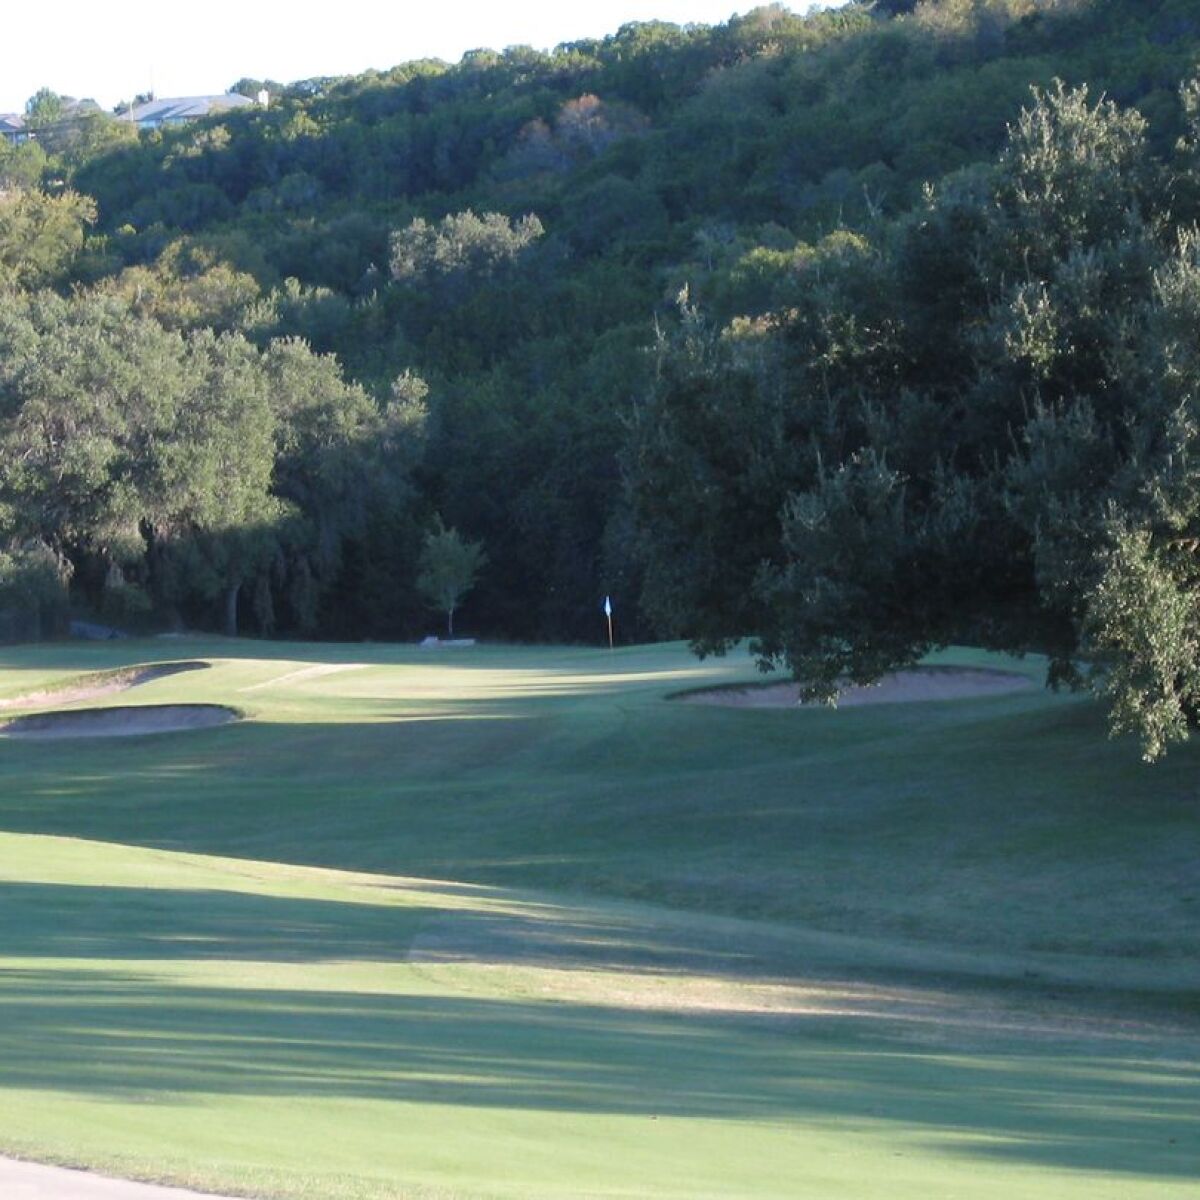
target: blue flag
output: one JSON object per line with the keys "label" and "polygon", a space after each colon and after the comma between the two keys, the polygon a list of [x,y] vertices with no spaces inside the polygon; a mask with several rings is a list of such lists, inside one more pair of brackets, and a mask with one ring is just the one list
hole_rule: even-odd
{"label": "blue flag", "polygon": [[609,596],[606,595],[604,602],[603,610],[607,618],[612,616],[612,608]]}

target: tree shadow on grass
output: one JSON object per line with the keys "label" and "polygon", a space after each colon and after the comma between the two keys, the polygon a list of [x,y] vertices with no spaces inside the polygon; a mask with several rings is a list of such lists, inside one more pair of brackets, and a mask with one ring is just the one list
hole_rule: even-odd
{"label": "tree shadow on grass", "polygon": [[[597,968],[664,975],[700,969],[732,975],[762,968],[762,954],[733,944],[729,935],[713,937],[656,922],[650,914],[621,915],[517,898],[507,890],[418,881],[381,881],[362,882],[343,900],[268,895],[231,889],[135,887],[0,881],[0,955],[12,959],[33,958],[115,960],[218,960],[316,964],[324,962],[405,963],[428,929],[435,952],[420,955],[423,962],[549,965],[561,969]],[[491,903],[495,910],[471,906]]]}
{"label": "tree shadow on grass", "polygon": [[724,1020],[604,1007],[437,995],[392,995],[180,985],[123,972],[9,970],[0,993],[0,1085],[138,1102],[176,1102],[200,1095],[329,1097],[591,1114],[656,1115],[713,1119],[899,1125],[954,1153],[984,1155],[1044,1166],[1177,1179],[1194,1174],[1200,1145],[1195,1121],[1200,1075],[1194,1064],[1121,1056],[1081,1057],[1044,1047],[951,1056],[914,1051],[825,1022],[810,1032],[733,1025]]}
{"label": "tree shadow on grass", "polygon": [[634,1008],[718,1013],[765,1022],[834,1014],[887,1027],[890,1035],[952,1047],[990,1043],[1017,1035],[1122,1043],[1200,1035],[1183,990],[1168,1003],[1157,993],[1107,986],[1101,1003],[1092,980],[1063,977],[1047,984],[995,959],[922,949],[906,955],[888,943],[824,936],[758,922],[694,917],[651,906],[609,903],[599,906],[491,887],[374,876],[340,877],[329,898],[241,889],[234,874],[229,887],[167,887],[28,881],[0,881],[0,956],[12,960],[264,963],[493,968],[575,974],[564,994],[570,1000],[615,997]]}
{"label": "tree shadow on grass", "polygon": [[[246,724],[207,731],[107,743],[0,745],[0,829],[234,857],[498,885],[633,896],[700,911],[756,916],[921,940],[1016,947],[1038,944],[1168,963],[1193,949],[1196,884],[1195,756],[1179,753],[1151,772],[1104,739],[1097,714],[1080,704],[1024,714],[996,714],[968,730],[949,729],[945,713],[900,737],[912,714],[879,717],[859,708],[814,740],[796,733],[793,722],[771,722],[748,748],[743,730],[722,723],[693,725],[691,711],[665,706],[593,728],[579,719],[514,714],[503,704],[462,701],[455,718],[397,719],[394,702],[377,722]],[[1075,876],[1095,880],[1079,909],[1055,910],[1059,890]],[[1021,746],[1021,770],[1013,770],[1012,746]],[[1154,912],[1154,924],[1130,915]]]}
{"label": "tree shadow on grass", "polygon": [[792,977],[804,965],[783,936],[757,932],[749,945],[741,922],[731,929],[675,919],[652,908],[589,908],[524,897],[507,890],[428,881],[364,877],[340,900],[265,894],[231,889],[67,884],[20,881],[0,882],[0,956],[12,960],[36,959],[159,962],[186,960],[307,964],[340,963],[513,966],[575,971],[597,970],[662,980],[693,975],[738,980]]}
{"label": "tree shadow on grass", "polygon": [[[649,837],[671,852],[696,841],[708,848],[723,841],[760,843],[767,855],[802,838],[815,815],[874,808],[898,790],[939,796],[954,744],[945,727],[955,713],[910,730],[908,714],[875,715],[860,708],[814,737],[776,722],[757,737],[749,760],[744,727],[693,726],[691,710],[670,709],[608,727],[551,715],[553,701],[530,702],[518,710],[503,701],[463,701],[423,716],[381,700],[372,720],[274,724],[252,720],[211,730],[82,743],[0,743],[0,828],[12,832],[62,834],[168,849],[490,882],[546,883],[546,872],[524,870],[541,855],[573,856],[599,848],[606,857],[644,849]],[[1012,781],[1011,758],[1006,747],[971,741],[968,768],[977,777]],[[1017,730],[1030,747],[1069,714],[1055,709]],[[1140,763],[1108,763],[1113,791],[1139,783]],[[1006,787],[1005,819],[1017,809]],[[925,762],[920,751],[937,745],[940,753]],[[1101,742],[1091,756],[1116,757]],[[1177,775],[1172,759],[1155,776]],[[800,770],[811,778],[805,788],[795,786]],[[1062,749],[1055,740],[1045,759]]]}
{"label": "tree shadow on grass", "polygon": [[[1200,1096],[1194,1039],[1029,1037],[1009,1031],[955,1048],[914,1044],[898,1020],[865,1020],[883,1014],[661,1012],[624,1004],[533,1001],[428,992],[440,983],[427,964],[376,981],[399,991],[363,994],[354,975],[360,964],[401,965],[431,915],[470,898],[503,901],[497,891],[425,885],[414,905],[273,896],[235,891],[11,883],[0,885],[0,953],[21,964],[0,971],[0,1088],[41,1089],[128,1102],[182,1102],[199,1095],[349,1098],[560,1112],[902,1126],[945,1150],[1049,1166],[1181,1178],[1193,1171],[1200,1146],[1194,1115]],[[517,917],[471,914],[466,946],[441,939],[442,949],[477,961],[486,942],[496,962],[518,961],[524,942],[558,966],[664,972],[697,967],[735,977],[753,950],[627,913],[587,915],[583,910],[527,905]],[[280,977],[289,987],[236,986],[239,964],[255,962],[321,968],[312,986],[294,986],[303,974]],[[181,959],[230,965],[212,987],[167,977]],[[81,966],[29,967],[40,958],[80,961]]]}
{"label": "tree shadow on grass", "polygon": [[432,908],[264,895],[232,890],[68,885],[0,882],[0,953],[9,958],[82,958],[102,960],[218,960],[292,963],[404,961],[413,937]]}

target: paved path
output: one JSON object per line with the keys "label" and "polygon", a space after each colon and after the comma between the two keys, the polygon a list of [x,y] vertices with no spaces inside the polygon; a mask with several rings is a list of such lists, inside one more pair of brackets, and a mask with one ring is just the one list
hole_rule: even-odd
{"label": "paved path", "polygon": [[217,1197],[192,1191],[124,1181],[80,1171],[44,1166],[0,1157],[0,1196],[5,1200],[232,1200],[227,1197]]}

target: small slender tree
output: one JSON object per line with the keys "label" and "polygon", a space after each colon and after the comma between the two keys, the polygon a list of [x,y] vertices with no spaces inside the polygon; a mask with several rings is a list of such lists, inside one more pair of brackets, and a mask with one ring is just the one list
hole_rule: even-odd
{"label": "small slender tree", "polygon": [[454,636],[453,618],[462,598],[470,591],[487,559],[482,543],[467,541],[453,528],[446,528],[439,517],[436,526],[426,534],[419,561],[418,588],[432,606],[447,614],[449,638]]}

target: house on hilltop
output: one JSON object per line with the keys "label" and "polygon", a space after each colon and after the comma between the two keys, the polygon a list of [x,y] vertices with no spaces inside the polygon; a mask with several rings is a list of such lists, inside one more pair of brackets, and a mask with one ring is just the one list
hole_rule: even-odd
{"label": "house on hilltop", "polygon": [[10,145],[18,145],[30,138],[31,134],[27,128],[24,115],[12,113],[10,114],[0,114],[0,134]]}
{"label": "house on hilltop", "polygon": [[124,118],[133,121],[142,130],[153,130],[165,126],[182,124],[208,116],[252,105],[255,101],[236,93],[191,97],[154,99],[134,105],[132,112],[123,114]]}

